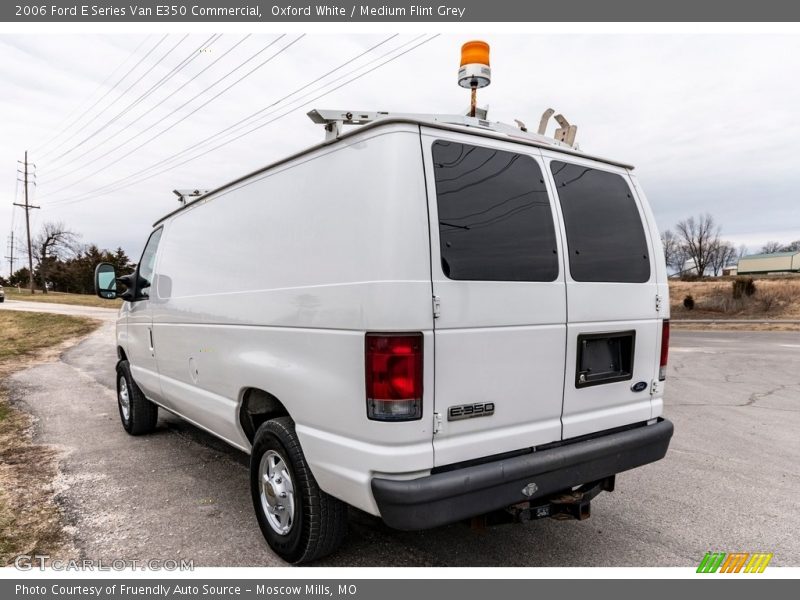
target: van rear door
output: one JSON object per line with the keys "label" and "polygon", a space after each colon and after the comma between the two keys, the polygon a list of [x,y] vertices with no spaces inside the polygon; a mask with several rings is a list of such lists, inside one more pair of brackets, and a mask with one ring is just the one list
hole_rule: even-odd
{"label": "van rear door", "polygon": [[562,243],[553,204],[549,196],[540,152],[535,148],[438,130],[422,128],[422,146],[427,181],[430,219],[432,290],[434,297],[435,380],[434,403],[439,422],[434,437],[434,464],[440,466],[512,451],[560,440],[566,333],[565,281],[560,259]]}
{"label": "van rear door", "polygon": [[658,376],[660,328],[656,255],[646,209],[637,196],[625,169],[544,150],[545,170],[557,197],[557,209],[563,221],[566,251],[567,332],[564,388],[563,435],[565,439],[647,420],[651,417],[651,389]]}

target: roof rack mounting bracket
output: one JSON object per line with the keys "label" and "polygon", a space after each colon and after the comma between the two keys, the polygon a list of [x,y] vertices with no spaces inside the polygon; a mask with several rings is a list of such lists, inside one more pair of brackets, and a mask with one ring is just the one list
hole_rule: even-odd
{"label": "roof rack mounting bracket", "polygon": [[571,147],[575,147],[575,140],[577,132],[577,126],[570,124],[562,114],[556,114],[554,109],[548,108],[542,115],[539,125],[538,131],[539,135],[545,135],[548,123],[551,117],[555,115],[555,119],[559,126],[556,130],[553,137],[556,141],[564,143]]}
{"label": "roof rack mounting bracket", "polygon": [[[516,138],[531,139],[537,142],[552,145],[554,141],[559,145],[577,149],[574,143],[577,130],[576,126],[569,123],[563,115],[555,113],[553,109],[546,110],[540,121],[538,134],[529,133],[523,123],[518,121],[516,125],[488,121],[485,117],[486,108],[478,111],[475,117],[460,115],[392,113],[384,111],[359,111],[314,109],[307,113],[312,122],[325,126],[325,142],[337,139],[344,134],[343,130],[345,125],[366,125],[379,120],[392,119],[408,120],[414,122],[424,122],[439,123],[488,130]],[[544,133],[550,119],[554,114],[559,126],[553,138],[547,138]]]}

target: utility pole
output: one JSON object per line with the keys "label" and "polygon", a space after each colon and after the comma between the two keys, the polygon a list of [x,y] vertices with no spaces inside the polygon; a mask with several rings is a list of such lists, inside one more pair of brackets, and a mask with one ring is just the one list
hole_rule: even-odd
{"label": "utility pole", "polygon": [[29,191],[28,152],[25,150],[24,161],[24,204],[18,203],[14,203],[15,206],[20,206],[25,210],[26,224],[27,241],[29,269],[29,279],[30,291],[33,296],[34,293],[34,285],[33,264],[32,247],[30,227],[30,210],[41,208],[38,206],[29,205]]}
{"label": "utility pole", "polygon": [[9,261],[9,281],[13,277],[14,267],[14,232],[12,229],[10,236],[10,241],[9,256],[4,257]]}

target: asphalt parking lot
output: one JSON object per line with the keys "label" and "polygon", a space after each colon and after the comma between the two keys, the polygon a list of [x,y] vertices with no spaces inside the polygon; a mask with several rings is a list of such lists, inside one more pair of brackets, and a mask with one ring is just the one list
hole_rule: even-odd
{"label": "asphalt parking lot", "polygon": [[[665,415],[675,423],[675,435],[665,460],[618,476],[616,492],[600,494],[593,502],[591,519],[582,522],[549,520],[477,530],[455,525],[418,533],[396,532],[365,515],[352,513],[349,538],[339,553],[317,564],[337,566],[694,566],[708,550],[775,553],[771,565],[800,566],[800,515],[797,509],[800,480],[800,333],[769,332],[696,332],[673,330]],[[57,486],[76,553],[82,558],[193,559],[195,566],[255,566],[283,564],[263,542],[250,502],[246,456],[163,411],[157,433],[133,439],[120,427],[114,391],[113,314],[95,311],[93,316],[106,320],[103,327],[55,361],[20,372],[10,380],[12,399],[37,417],[36,440],[61,449],[61,473]],[[25,303],[7,302],[1,309],[25,308]]]}

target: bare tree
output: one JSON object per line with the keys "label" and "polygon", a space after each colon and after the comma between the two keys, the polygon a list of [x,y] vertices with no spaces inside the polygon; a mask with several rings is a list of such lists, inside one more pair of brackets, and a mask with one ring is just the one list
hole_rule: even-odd
{"label": "bare tree", "polygon": [[774,241],[770,241],[762,246],[761,251],[762,253],[769,254],[776,253],[782,251],[783,245],[779,242]]}
{"label": "bare tree", "polygon": [[749,250],[747,246],[743,244],[741,244],[738,249],[737,256],[737,258],[741,259],[743,257],[748,255],[749,254]]}
{"label": "bare tree", "polygon": [[796,240],[792,242],[791,242],[783,247],[783,251],[792,252],[800,251],[800,240]]}
{"label": "bare tree", "polygon": [[724,241],[718,239],[714,245],[710,261],[710,266],[714,276],[721,274],[722,270],[737,258],[737,250],[730,242]]}
{"label": "bare tree", "polygon": [[672,230],[668,229],[661,234],[661,240],[664,252],[666,265],[671,268],[679,274],[683,271],[687,256],[685,249],[677,235]]}
{"label": "bare tree", "polygon": [[37,263],[42,286],[43,293],[47,294],[47,278],[48,262],[53,259],[62,258],[74,252],[77,246],[79,235],[67,229],[63,222],[45,222],[40,231],[33,241],[33,247],[34,259]]}
{"label": "bare tree", "polygon": [[676,224],[676,232],[681,244],[685,249],[688,258],[693,261],[698,275],[702,277],[710,265],[715,246],[719,243],[719,228],[711,214],[705,214],[697,217],[690,217]]}

